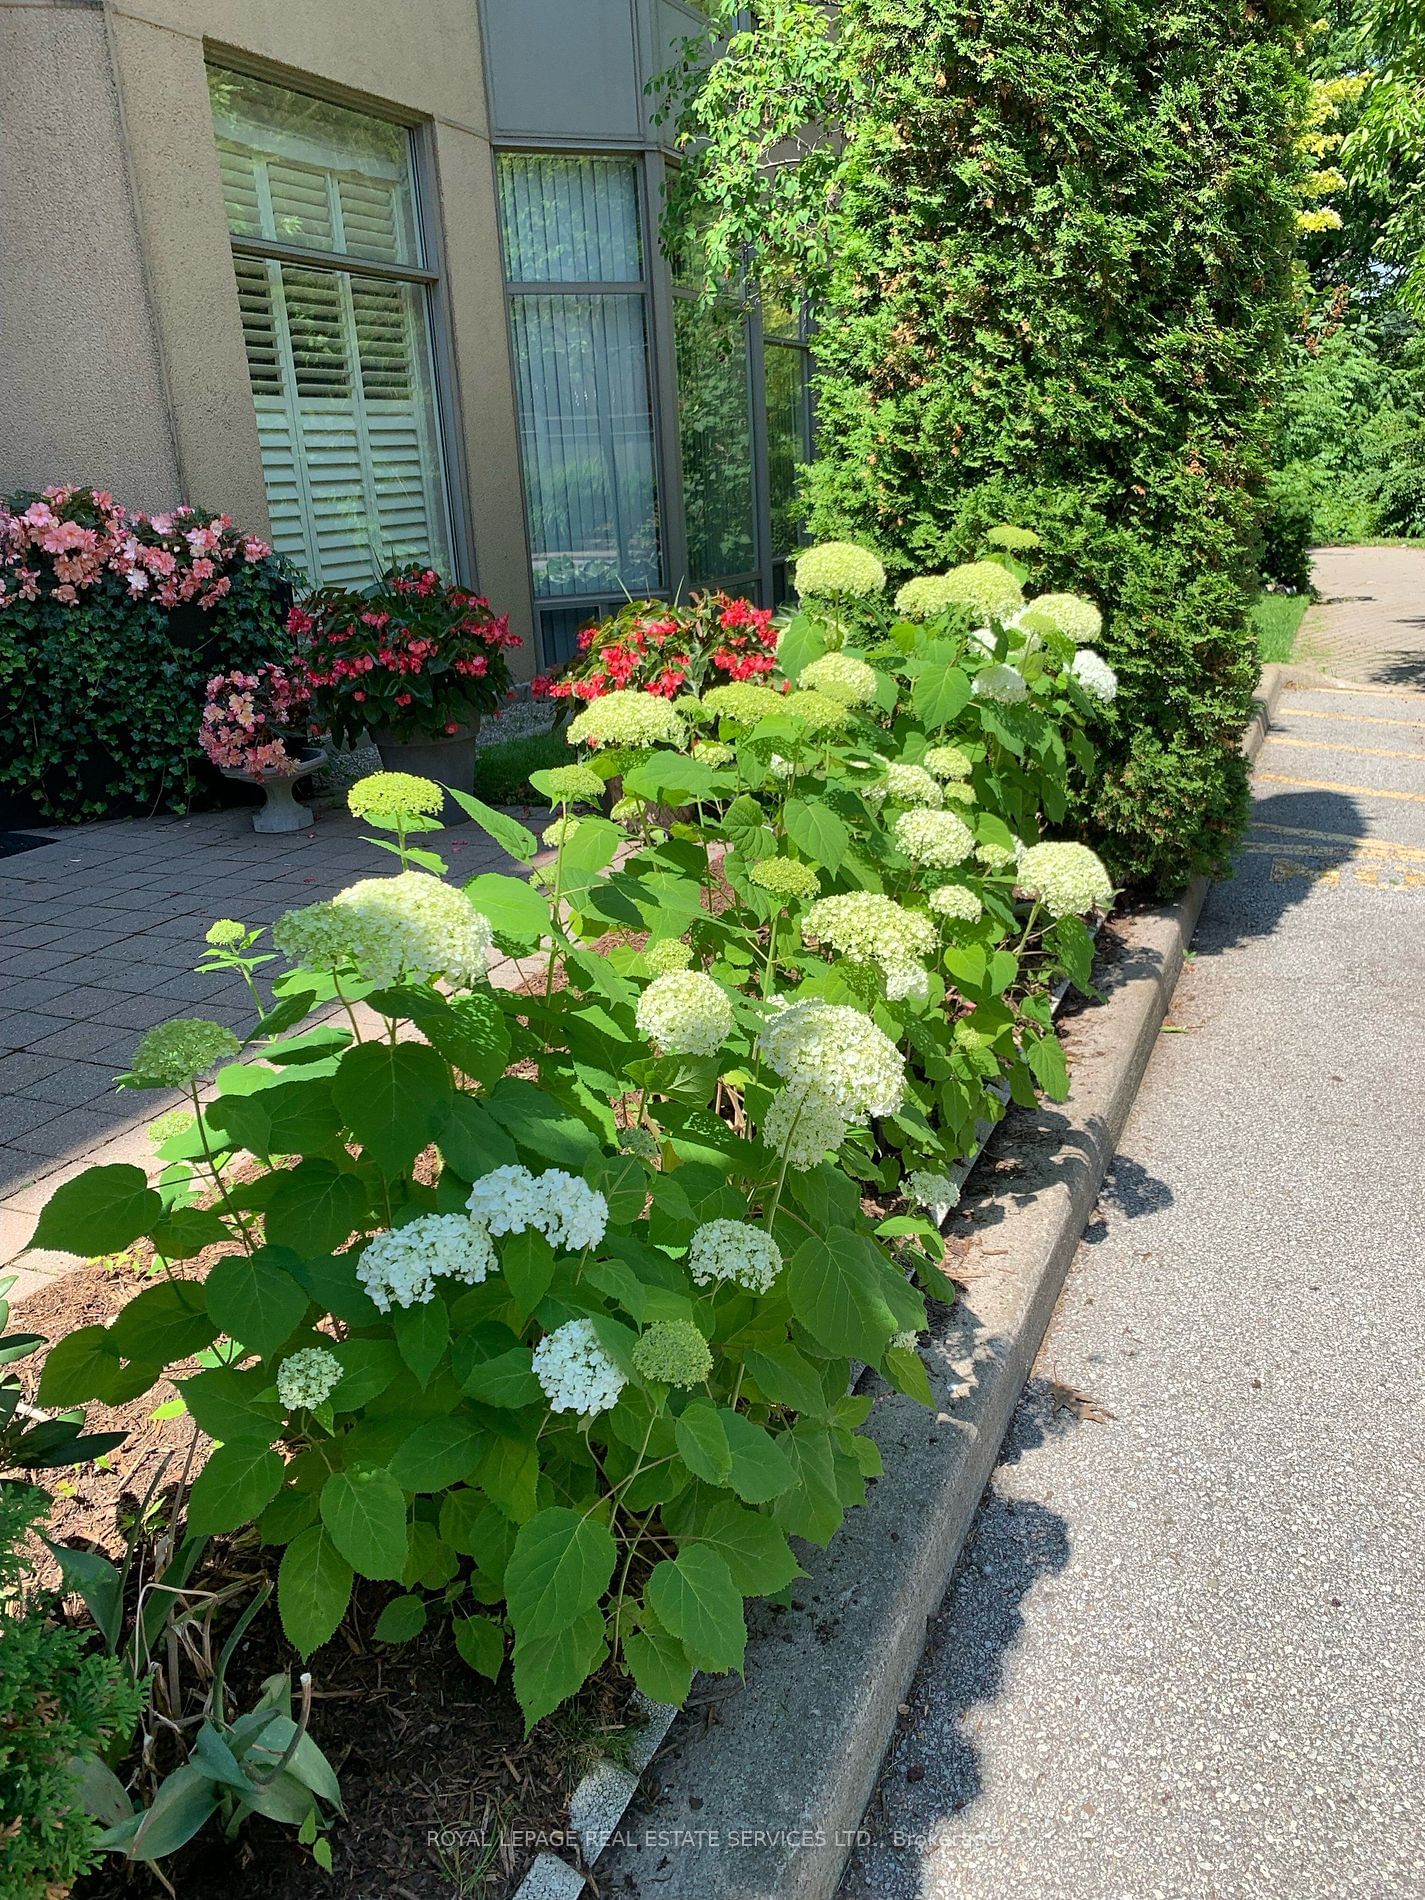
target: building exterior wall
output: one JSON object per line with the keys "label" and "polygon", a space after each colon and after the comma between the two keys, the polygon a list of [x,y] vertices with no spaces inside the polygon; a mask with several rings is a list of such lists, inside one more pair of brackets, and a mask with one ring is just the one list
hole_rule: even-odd
{"label": "building exterior wall", "polygon": [[160,352],[128,179],[117,87],[113,79],[105,18],[97,5],[0,3],[0,494],[67,480],[109,489],[132,506],[160,507],[177,499],[179,479]]}
{"label": "building exterior wall", "polygon": [[[431,267],[436,362],[458,575],[507,610],[526,641],[517,670],[533,672],[540,655],[499,211],[499,153],[621,153],[638,168],[646,262],[649,364],[664,592],[687,592],[673,282],[655,241],[667,139],[647,86],[701,19],[685,0],[432,0],[397,8],[384,0],[86,0],[0,0],[0,383],[0,490],[64,479],[98,482],[130,505],[156,507],[181,499],[228,511],[241,526],[265,530],[268,503],[206,70],[211,63],[411,126]],[[756,585],[767,592],[771,556],[761,532]],[[749,361],[760,366],[760,332],[753,317]],[[761,367],[748,370],[755,408]]]}

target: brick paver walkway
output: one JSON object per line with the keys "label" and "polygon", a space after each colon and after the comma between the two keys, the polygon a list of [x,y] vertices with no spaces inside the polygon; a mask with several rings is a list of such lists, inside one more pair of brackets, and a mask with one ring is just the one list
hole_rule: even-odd
{"label": "brick paver walkway", "polygon": [[1298,657],[1335,677],[1396,689],[1425,691],[1425,548],[1368,546],[1320,549],[1314,555],[1313,580],[1320,598],[1309,608],[1298,642]]}
{"label": "brick paver walkway", "polygon": [[[99,1160],[153,1161],[146,1125],[180,1098],[157,1092],[116,1092],[113,1078],[127,1067],[142,1031],[175,1015],[200,1015],[244,1029],[251,1025],[252,1009],[240,979],[194,974],[209,923],[222,916],[264,926],[290,908],[330,896],[357,878],[396,869],[394,861],[363,840],[363,827],[343,814],[322,815],[306,832],[274,837],[254,834],[247,810],[111,822],[58,831],[30,827],[26,835],[51,837],[47,846],[0,859],[0,1262],[11,1260],[28,1243],[38,1211],[59,1183]],[[437,841],[456,881],[511,862],[472,824]],[[68,1263],[28,1256],[26,1273]]]}

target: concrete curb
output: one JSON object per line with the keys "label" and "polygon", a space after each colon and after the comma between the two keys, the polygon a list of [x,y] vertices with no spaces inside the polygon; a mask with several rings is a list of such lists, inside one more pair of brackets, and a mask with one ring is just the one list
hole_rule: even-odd
{"label": "concrete curb", "polygon": [[[974,1264],[974,1278],[924,1350],[937,1409],[930,1413],[871,1378],[874,1405],[867,1429],[881,1449],[886,1469],[863,1510],[852,1512],[828,1549],[802,1555],[810,1574],[787,1611],[765,1611],[755,1620],[743,1684],[717,1682],[679,1718],[653,1771],[658,1779],[618,1829],[597,1867],[601,1891],[678,1900],[823,1900],[834,1893],[924,1642],[926,1626],[944,1593],[1150,1058],[1207,893],[1209,881],[1198,876],[1174,906],[1129,921],[1124,953],[1103,979],[1104,1001],[1076,1018],[1072,1099],[1012,1119],[1013,1183],[974,1203],[975,1225],[951,1221],[951,1231],[984,1233],[995,1222],[1001,1247]],[[1255,759],[1293,668],[1267,667],[1242,751]]]}

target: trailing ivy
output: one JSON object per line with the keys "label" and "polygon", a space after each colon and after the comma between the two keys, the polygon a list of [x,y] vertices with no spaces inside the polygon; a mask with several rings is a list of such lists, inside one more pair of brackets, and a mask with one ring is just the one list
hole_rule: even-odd
{"label": "trailing ivy", "polygon": [[773,0],[710,66],[696,44],[669,83],[688,150],[669,219],[673,237],[701,232],[710,291],[742,256],[778,296],[797,279],[815,298],[819,445],[805,494],[814,529],[873,541],[897,575],[967,558],[996,520],[1033,525],[1052,549],[1048,586],[1090,586],[1111,609],[1105,651],[1122,678],[1122,719],[1099,781],[1078,795],[1119,877],[1168,887],[1224,860],[1245,814],[1246,780],[1235,744],[1248,715],[1257,659],[1242,613],[1253,576],[1276,368],[1290,311],[1295,225],[1298,0],[1186,0],[1172,9],[1144,0],[847,0],[831,40],[824,9],[805,0]]}

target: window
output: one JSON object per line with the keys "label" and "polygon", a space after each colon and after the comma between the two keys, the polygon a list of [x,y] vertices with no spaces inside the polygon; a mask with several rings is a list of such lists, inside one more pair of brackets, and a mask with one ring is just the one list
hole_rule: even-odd
{"label": "window", "polygon": [[789,596],[788,562],[802,539],[795,505],[797,469],[812,459],[813,449],[809,359],[804,316],[765,304],[763,308],[763,352],[774,604],[779,604]]}
{"label": "window", "polygon": [[364,585],[394,561],[418,560],[450,572],[451,534],[435,398],[429,303],[434,274],[425,266],[409,129],[231,71],[209,68],[210,91],[274,544],[319,584]]}
{"label": "window", "polygon": [[499,194],[533,580],[546,665],[572,652],[577,629],[604,605],[655,592],[663,582],[648,351],[648,296],[636,158],[509,153],[499,159]]}
{"label": "window", "polygon": [[704,304],[683,293],[675,293],[674,313],[683,494],[688,552],[688,585],[721,585],[736,593],[757,593],[759,578],[748,324],[743,311],[731,303]]}

